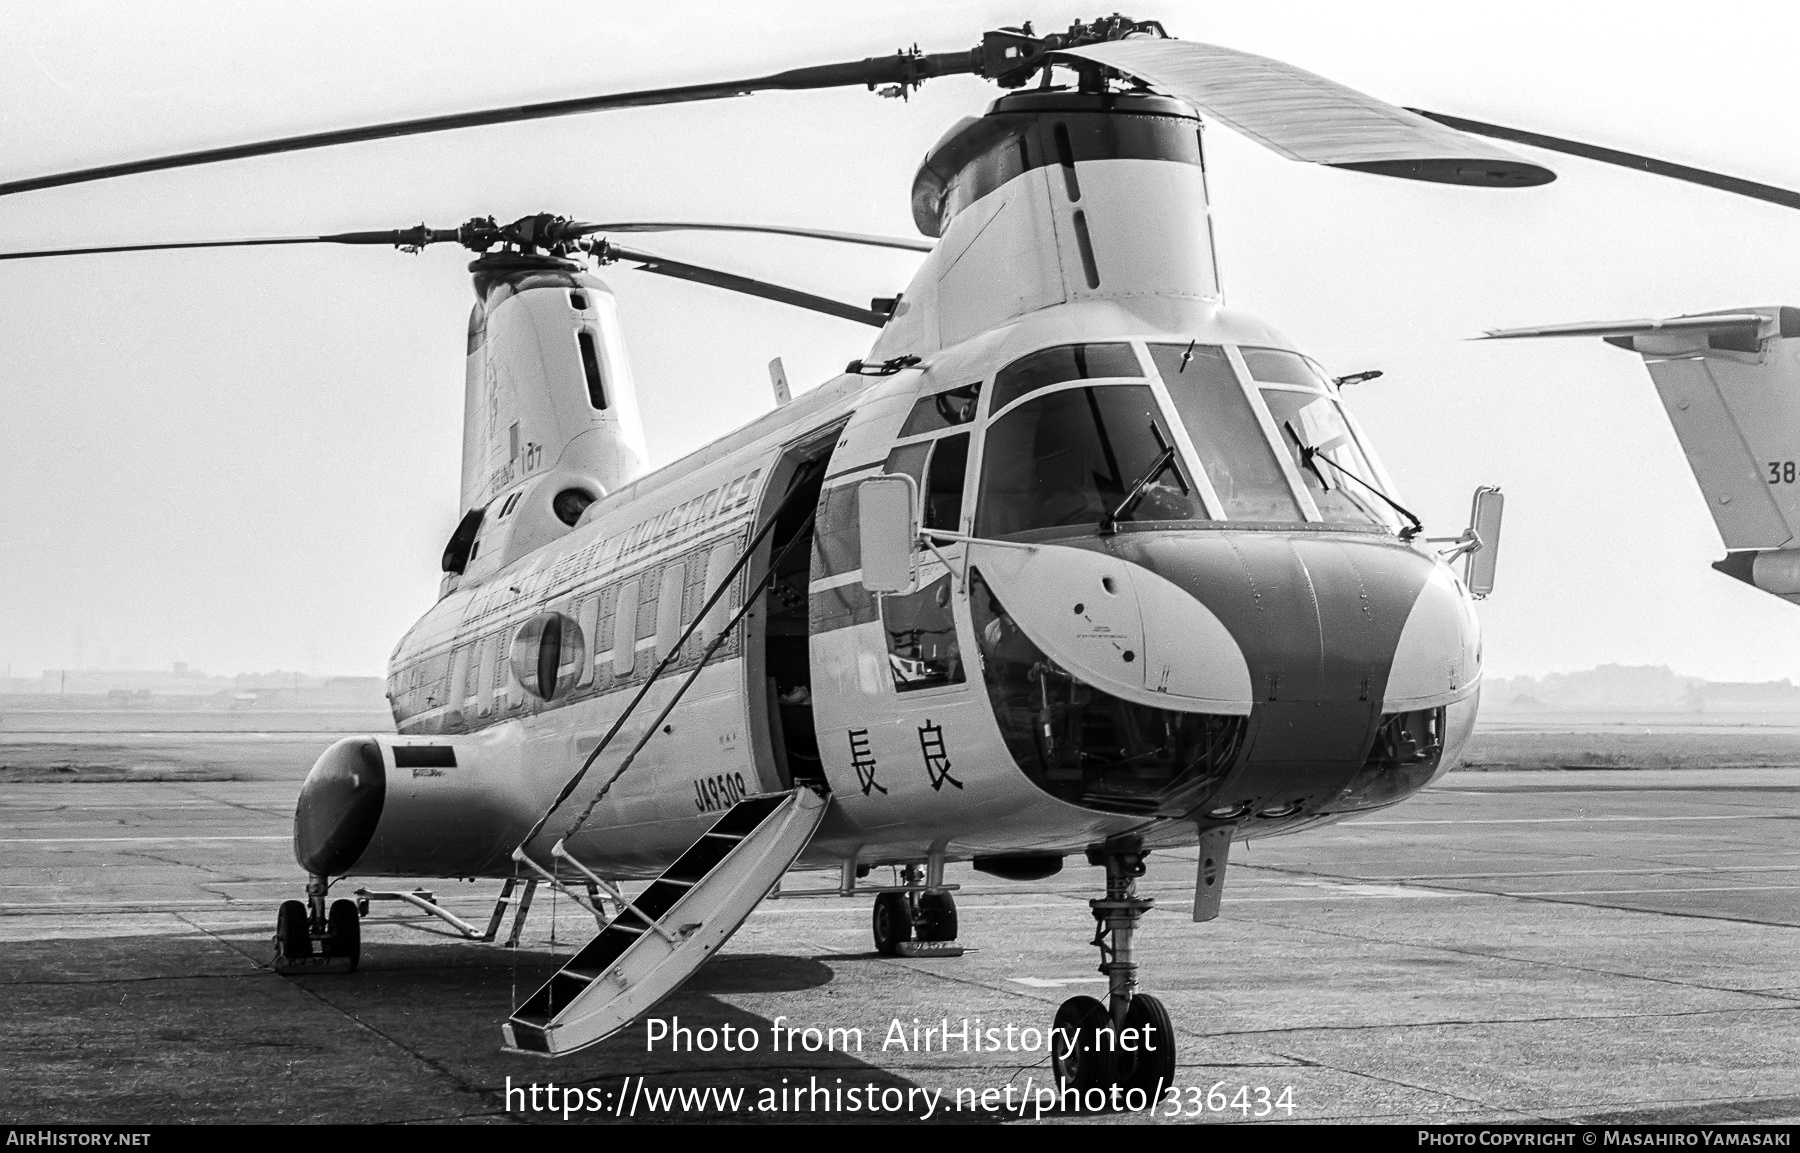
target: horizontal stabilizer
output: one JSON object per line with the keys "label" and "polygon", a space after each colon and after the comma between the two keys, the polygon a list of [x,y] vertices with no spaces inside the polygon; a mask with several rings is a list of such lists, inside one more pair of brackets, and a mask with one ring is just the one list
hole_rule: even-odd
{"label": "horizontal stabilizer", "polygon": [[1765,316],[1755,313],[1733,312],[1725,313],[1690,315],[1661,319],[1637,319],[1613,321],[1588,321],[1523,328],[1492,330],[1479,339],[1506,339],[1573,336],[1615,337],[1684,332],[1718,332],[1734,330],[1758,331],[1765,322]]}
{"label": "horizontal stabilizer", "polygon": [[1215,45],[1172,39],[1130,38],[1061,50],[1055,55],[1095,62],[1140,79],[1191,104],[1202,113],[1289,159],[1411,179],[1490,187],[1525,187],[1554,181],[1554,172],[1487,142],[1284,62]]}

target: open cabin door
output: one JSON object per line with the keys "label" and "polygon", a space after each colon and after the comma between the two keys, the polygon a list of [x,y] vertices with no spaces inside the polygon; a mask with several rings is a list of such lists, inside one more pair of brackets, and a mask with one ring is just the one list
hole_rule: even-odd
{"label": "open cabin door", "polygon": [[809,584],[815,549],[820,493],[844,420],[795,441],[782,455],[763,494],[758,524],[776,514],[776,525],[751,561],[750,572],[762,573],[774,562],[777,570],[762,597],[762,605],[745,619],[745,669],[748,719],[759,778],[767,789],[789,789],[798,784],[824,781],[813,717],[813,668],[809,644],[810,616]]}

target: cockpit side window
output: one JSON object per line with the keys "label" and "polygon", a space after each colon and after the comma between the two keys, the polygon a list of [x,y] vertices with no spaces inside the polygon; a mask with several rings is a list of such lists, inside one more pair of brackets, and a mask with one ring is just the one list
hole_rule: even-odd
{"label": "cockpit side window", "polygon": [[1348,429],[1335,399],[1322,392],[1293,388],[1264,387],[1260,390],[1293,460],[1324,520],[1334,522],[1378,525],[1398,531],[1403,525],[1393,507],[1375,493],[1376,477]]}
{"label": "cockpit side window", "polygon": [[969,433],[959,433],[936,440],[930,460],[927,484],[923,487],[924,501],[923,527],[959,533],[961,529],[963,492],[970,439]]}
{"label": "cockpit side window", "polygon": [[924,480],[926,463],[933,441],[924,441],[894,448],[887,457],[883,471],[890,475],[902,474],[911,476],[920,491],[926,490]]}
{"label": "cockpit side window", "polygon": [[1028,393],[1072,380],[1120,377],[1133,378],[1142,377],[1143,371],[1131,346],[1125,343],[1097,343],[1058,346],[1026,355],[1008,365],[997,374],[990,411],[997,413],[1009,404]]}
{"label": "cockpit side window", "polygon": [[976,383],[921,398],[913,406],[898,435],[903,438],[971,422],[976,415],[982,383]]}
{"label": "cockpit side window", "polygon": [[1151,344],[1150,354],[1228,517],[1243,521],[1299,521],[1303,518],[1292,491],[1238,377],[1221,346]]}
{"label": "cockpit side window", "polygon": [[[1110,385],[1067,389],[1031,399],[987,427],[974,535],[1000,538],[1043,528],[1096,525],[1116,510],[1120,521],[1200,520],[1206,515],[1178,459],[1170,460],[1168,424],[1148,385]],[[1138,488],[1132,502],[1125,498]]]}

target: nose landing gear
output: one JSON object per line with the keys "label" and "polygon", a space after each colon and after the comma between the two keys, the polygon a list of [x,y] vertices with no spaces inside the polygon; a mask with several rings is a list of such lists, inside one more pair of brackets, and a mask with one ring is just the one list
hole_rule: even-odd
{"label": "nose landing gear", "polygon": [[312,875],[307,886],[307,901],[289,900],[281,905],[277,915],[273,968],[278,973],[285,974],[353,972],[357,967],[360,959],[360,911],[355,901],[340,899],[327,906],[328,878]]}
{"label": "nose landing gear", "polygon": [[1144,874],[1146,853],[1138,838],[1105,842],[1088,850],[1089,862],[1106,868],[1106,896],[1089,902],[1097,924],[1093,943],[1101,952],[1099,971],[1109,979],[1107,1004],[1088,996],[1072,997],[1059,1008],[1053,1023],[1052,1065],[1060,1088],[1081,1111],[1150,1107],[1172,1083],[1176,1069],[1176,1052],[1170,1017],[1158,998],[1137,992],[1137,965],[1132,954],[1132,938],[1138,919],[1156,903],[1135,893],[1136,879]]}

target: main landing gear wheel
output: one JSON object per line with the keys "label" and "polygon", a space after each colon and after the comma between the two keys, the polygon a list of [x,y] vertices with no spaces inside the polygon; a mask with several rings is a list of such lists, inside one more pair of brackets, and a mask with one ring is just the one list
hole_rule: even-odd
{"label": "main landing gear wheel", "polygon": [[357,903],[347,899],[340,899],[331,905],[327,921],[328,951],[330,956],[348,959],[350,971],[354,971],[360,962],[360,916]]}
{"label": "main landing gear wheel", "polygon": [[873,913],[873,932],[875,947],[880,954],[890,956],[896,955],[898,945],[913,938],[913,927],[911,913],[905,894],[897,892],[885,892],[877,895]]}
{"label": "main landing gear wheel", "polygon": [[947,942],[957,940],[958,920],[953,895],[947,892],[921,894],[918,899],[917,938],[923,942]]}
{"label": "main landing gear wheel", "polygon": [[282,968],[285,962],[303,960],[312,956],[312,948],[306,903],[296,900],[282,902],[278,912],[275,937],[275,965],[278,970]]}

